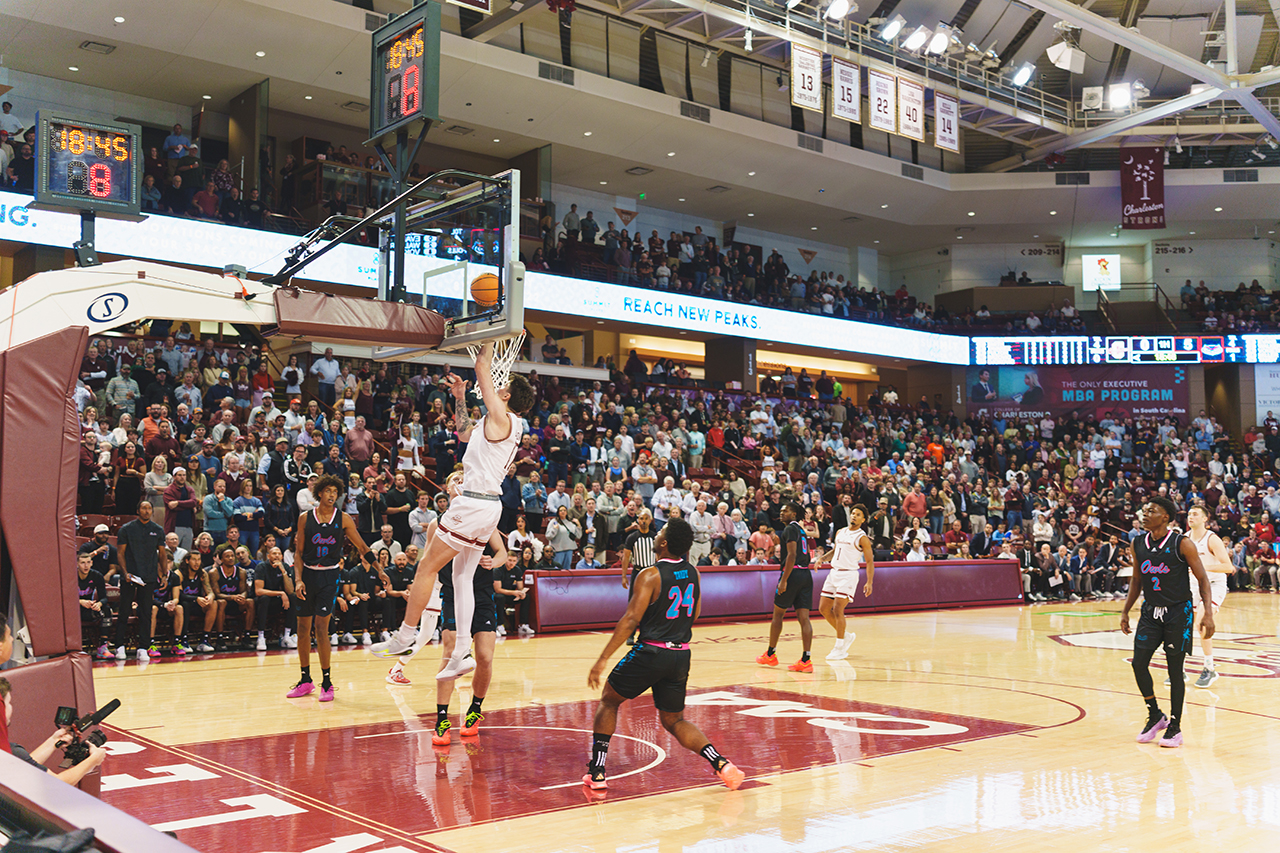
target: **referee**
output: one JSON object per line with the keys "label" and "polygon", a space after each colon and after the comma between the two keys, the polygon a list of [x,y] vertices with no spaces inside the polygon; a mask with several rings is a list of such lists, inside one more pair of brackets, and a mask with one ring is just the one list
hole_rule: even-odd
{"label": "referee", "polygon": [[[653,517],[649,509],[641,509],[636,518],[635,528],[627,536],[620,554],[621,572],[621,580],[623,587],[629,591],[629,600],[634,588],[636,578],[642,570],[656,566],[655,541],[655,534],[652,528]],[[635,645],[635,633],[627,641],[627,645]]]}

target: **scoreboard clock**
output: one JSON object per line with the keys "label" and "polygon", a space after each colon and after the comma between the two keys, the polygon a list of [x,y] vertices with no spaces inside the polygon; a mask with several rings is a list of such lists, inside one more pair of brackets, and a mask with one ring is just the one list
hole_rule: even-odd
{"label": "scoreboard clock", "polygon": [[85,121],[41,112],[37,117],[37,140],[40,154],[36,172],[35,199],[38,208],[72,211],[86,210],[132,218],[139,216],[141,182],[143,170],[141,159],[141,128],[135,125]]}
{"label": "scoreboard clock", "polygon": [[370,140],[377,140],[417,122],[438,122],[441,7],[437,2],[423,2],[404,14],[390,20],[373,34],[370,111]]}

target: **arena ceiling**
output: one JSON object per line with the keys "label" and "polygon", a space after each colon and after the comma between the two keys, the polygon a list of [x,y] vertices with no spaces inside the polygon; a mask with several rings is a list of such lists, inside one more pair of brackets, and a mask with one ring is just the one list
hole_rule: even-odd
{"label": "arena ceiling", "polygon": [[[806,240],[873,247],[890,254],[957,242],[1064,241],[1069,243],[1144,242],[1153,236],[1243,237],[1277,228],[1273,170],[1262,169],[1259,184],[1221,185],[1221,166],[1244,165],[1243,154],[1276,118],[1266,111],[1277,52],[1276,0],[1239,0],[1236,59],[1247,96],[1177,112],[1166,106],[1159,125],[1142,125],[1147,116],[1050,121],[997,101],[965,105],[967,171],[920,182],[903,181],[898,161],[843,145],[827,145],[826,167],[796,148],[793,131],[724,113],[713,127],[671,115],[670,100],[622,82],[593,77],[590,86],[551,88],[523,70],[531,56],[483,54],[467,40],[452,39],[442,66],[442,114],[474,131],[464,136],[433,135],[437,143],[506,159],[548,142],[553,144],[555,182],[628,198],[646,191],[650,205]],[[186,6],[179,21],[160,0],[111,0],[94,5],[91,15],[73,0],[9,0],[0,14],[0,50],[8,67],[97,87],[90,98],[117,92],[218,109],[249,86],[269,77],[272,109],[359,128],[368,114],[343,108],[368,99],[368,44],[363,13],[333,0],[223,0]],[[1142,78],[1153,100],[1182,97],[1226,46],[1210,46],[1225,25],[1224,6],[1204,0],[1100,1],[1077,7],[1062,0],[887,0],[878,7],[858,9],[844,35],[869,20],[901,13],[913,25],[952,22],[983,49],[994,42],[1003,68],[1034,60],[1039,70],[1028,89],[1068,104],[1085,85]],[[986,169],[1045,168],[1041,159],[1024,166],[1024,156],[1064,149],[1067,168],[1116,169],[1120,140],[1166,142],[1179,133],[1188,170],[1171,173],[1169,195],[1177,226],[1165,234],[1116,235],[1118,191],[1107,175],[1096,175],[1092,187],[1056,187],[1052,176],[974,174]],[[679,36],[710,51],[746,56],[742,6],[705,0],[579,0],[579,8]],[[1059,72],[1044,57],[1045,48],[1058,38],[1049,5],[1068,15],[1092,15],[1133,46],[1125,47],[1086,27],[1077,33],[1088,58],[1083,76]],[[497,0],[498,12],[465,31],[471,42],[498,41],[524,22],[555,28],[544,2],[530,2],[518,8]],[[762,21],[750,57],[786,68],[787,43],[769,36]],[[108,56],[79,49],[87,39],[120,46]],[[374,0],[378,13],[407,9],[404,0]],[[626,173],[636,164],[653,170],[641,179]],[[815,15],[804,3],[795,12]]]}

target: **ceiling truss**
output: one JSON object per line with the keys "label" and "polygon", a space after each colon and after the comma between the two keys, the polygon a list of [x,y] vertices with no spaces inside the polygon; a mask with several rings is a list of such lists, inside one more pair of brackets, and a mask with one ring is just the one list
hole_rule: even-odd
{"label": "ceiling truss", "polygon": [[[1079,5],[1069,0],[1019,0],[1046,16],[1045,26],[1058,19],[1107,39],[1116,46],[1116,57],[1128,52],[1151,59],[1204,85],[1202,91],[1143,107],[1125,115],[1076,112],[1066,120],[1052,120],[1034,109],[931,79],[930,86],[961,99],[961,126],[1025,148],[1023,152],[986,166],[984,171],[1007,171],[1047,156],[1083,147],[1118,146],[1139,136],[1165,140],[1174,136],[1189,144],[1248,144],[1265,133],[1280,138],[1280,121],[1276,112],[1280,99],[1260,99],[1257,90],[1280,83],[1280,68],[1261,66],[1267,70],[1240,74],[1234,66],[1237,50],[1235,0],[1224,0],[1224,7],[1212,17],[1211,28],[1224,30],[1226,45],[1219,51],[1228,68],[1213,67],[1089,9],[1096,4],[1088,0]],[[785,73],[789,43],[798,43],[870,66],[894,70],[893,66],[848,50],[825,38],[828,25],[815,20],[816,10],[805,3],[779,20],[780,5],[757,0],[579,0],[577,5],[646,27],[655,28],[712,50],[748,57]],[[508,8],[472,28],[466,35],[487,40],[522,21],[529,11],[541,5],[527,0],[522,9]],[[1131,0],[1124,6],[1125,20],[1137,17],[1138,2]],[[745,51],[745,34],[749,28],[754,36],[752,51]],[[864,38],[870,30],[849,20],[846,33],[860,27]],[[1280,43],[1269,53],[1280,53]]]}

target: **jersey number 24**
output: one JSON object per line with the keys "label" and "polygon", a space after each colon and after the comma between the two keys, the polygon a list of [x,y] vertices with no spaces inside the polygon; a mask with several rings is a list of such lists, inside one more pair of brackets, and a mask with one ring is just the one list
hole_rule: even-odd
{"label": "jersey number 24", "polygon": [[668,596],[672,601],[666,613],[666,619],[675,619],[679,617],[681,608],[686,609],[689,616],[693,616],[695,604],[694,584],[689,584],[683,591],[677,586],[670,587]]}

